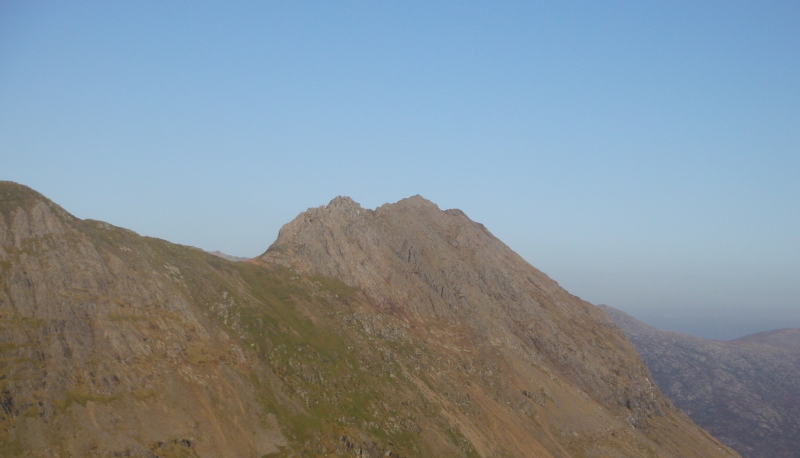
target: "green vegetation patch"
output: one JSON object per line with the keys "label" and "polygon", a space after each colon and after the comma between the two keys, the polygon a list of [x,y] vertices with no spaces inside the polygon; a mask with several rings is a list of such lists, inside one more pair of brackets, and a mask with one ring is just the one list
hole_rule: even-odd
{"label": "green vegetation patch", "polygon": [[298,454],[329,455],[341,452],[340,436],[367,437],[369,442],[404,455],[417,448],[419,428],[413,420],[415,408],[399,405],[411,390],[400,386],[399,379],[388,374],[401,374],[402,370],[394,360],[383,357],[378,349],[370,348],[365,335],[343,327],[336,313],[349,311],[349,304],[358,298],[358,291],[339,281],[321,276],[303,277],[290,269],[278,266],[263,266],[245,263],[229,263],[224,261],[213,275],[228,280],[224,288],[214,287],[187,270],[184,275],[197,302],[206,304],[214,318],[246,347],[252,349],[281,380],[281,391],[292,399],[288,402],[255,374],[251,377],[259,392],[263,410],[276,415],[291,445],[273,456],[294,456]]}
{"label": "green vegetation patch", "polygon": [[94,394],[90,394],[79,391],[66,391],[64,394],[66,399],[58,405],[59,409],[63,414],[72,404],[77,404],[85,407],[89,401],[101,404],[108,404],[119,398],[119,396],[114,396]]}
{"label": "green vegetation patch", "polygon": [[[194,304],[244,347],[253,351],[269,371],[280,379],[279,384],[256,365],[234,368],[253,372],[252,379],[262,406],[263,422],[271,412],[276,416],[290,445],[274,456],[329,456],[344,452],[341,437],[349,437],[380,450],[391,450],[404,456],[419,456],[423,450],[420,422],[447,428],[429,420],[437,416],[414,386],[402,377],[403,371],[396,359],[407,360],[414,349],[401,340],[391,342],[366,332],[352,316],[362,296],[359,291],[335,279],[322,276],[304,276],[282,266],[231,262],[196,249],[145,237],[108,225],[86,222],[83,229],[103,255],[114,254],[140,272],[155,270],[159,279],[170,281]],[[217,364],[225,359],[223,350],[189,345],[187,349],[188,363],[195,365]],[[85,406],[88,402],[109,403],[118,398],[72,390],[58,406],[62,412],[74,404]],[[165,443],[153,452],[158,456],[192,456],[193,449]],[[468,456],[472,455],[471,446],[458,431],[448,431],[445,436]],[[109,320],[123,322],[138,321],[139,317],[118,313],[107,316]],[[141,390],[131,394],[138,400],[154,397],[153,391]]]}

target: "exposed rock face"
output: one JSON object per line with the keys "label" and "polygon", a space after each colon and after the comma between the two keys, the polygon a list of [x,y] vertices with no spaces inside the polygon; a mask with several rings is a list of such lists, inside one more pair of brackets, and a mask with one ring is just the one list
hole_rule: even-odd
{"label": "exposed rock face", "polygon": [[422,198],[413,198],[369,212],[345,197],[306,213],[285,227],[278,241],[260,260],[233,263],[199,250],[145,237],[101,222],[79,220],[34,191],[14,183],[0,182],[0,456],[65,456],[454,456],[736,456],[673,407],[648,380],[648,371],[614,324],[594,307],[570,295],[457,210],[443,212]]}
{"label": "exposed rock face", "polygon": [[761,333],[726,342],[710,340],[651,327],[622,312],[607,306],[602,306],[628,336],[650,369],[657,384],[670,399],[700,425],[746,457],[800,457],[800,344],[800,329],[785,329]]}
{"label": "exposed rock face", "polygon": [[[674,410],[648,379],[649,373],[626,340],[603,312],[563,290],[558,284],[528,264],[483,227],[458,210],[443,211],[419,195],[369,211],[346,197],[335,198],[328,206],[310,209],[283,227],[275,244],[259,259],[266,263],[279,263],[306,273],[330,276],[362,289],[380,308],[381,316],[401,332],[412,334],[428,344],[447,348],[451,353],[429,377],[439,391],[464,391],[473,398],[480,397],[499,408],[506,404],[519,418],[506,427],[520,436],[530,436],[546,442],[535,430],[571,431],[583,441],[597,443],[590,453],[607,454],[604,427],[626,423],[654,437],[663,433],[663,427],[669,422],[687,423],[680,413]],[[525,399],[538,397],[559,403],[576,396],[585,400],[585,409],[560,409],[559,415],[530,415]],[[475,385],[459,381],[463,371],[476,365],[492,367],[501,376]],[[474,443],[505,443],[507,437],[465,434]],[[707,440],[689,427],[679,433],[698,436],[673,438],[675,444]],[[682,453],[720,453],[715,445],[707,444]],[[467,415],[462,422],[463,430],[482,430],[477,421]]]}

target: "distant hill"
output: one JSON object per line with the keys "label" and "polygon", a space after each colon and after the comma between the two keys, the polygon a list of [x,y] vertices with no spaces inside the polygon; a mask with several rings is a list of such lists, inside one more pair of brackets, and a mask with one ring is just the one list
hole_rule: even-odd
{"label": "distant hill", "polygon": [[76,218],[31,188],[0,181],[0,456],[259,457],[339,456],[376,457],[723,457],[736,455],[674,407],[651,382],[649,372],[629,342],[604,312],[563,290],[558,284],[525,262],[487,230],[457,210],[444,211],[418,196],[368,211],[346,197],[303,213],[283,228],[275,244],[258,259],[234,263],[197,249],[142,236],[106,223]]}
{"label": "distant hill", "polygon": [[239,257],[226,254],[220,251],[210,251],[209,253],[211,254],[230,261],[235,262],[243,262],[249,260],[250,258],[243,257]]}
{"label": "distant hill", "polygon": [[661,391],[701,426],[746,457],[800,457],[800,329],[784,329],[760,333],[725,342],[705,339],[676,332],[660,330],[639,321],[627,314],[608,306],[601,306],[624,331],[645,361]]}
{"label": "distant hill", "polygon": [[729,341],[729,343],[734,345],[760,343],[770,345],[779,348],[800,352],[800,328],[787,328],[763,332],[750,335]]}

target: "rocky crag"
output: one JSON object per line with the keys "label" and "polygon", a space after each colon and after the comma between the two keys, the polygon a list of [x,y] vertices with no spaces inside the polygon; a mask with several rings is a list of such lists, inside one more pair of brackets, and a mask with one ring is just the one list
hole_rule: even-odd
{"label": "rocky crag", "polygon": [[[628,342],[603,312],[563,290],[558,284],[528,264],[483,227],[458,210],[441,211],[435,204],[417,196],[371,210],[364,209],[348,198],[337,198],[325,207],[310,209],[282,228],[277,240],[260,259],[265,265],[280,264],[305,274],[335,277],[363,291],[373,305],[372,320],[379,320],[377,335],[415,342],[416,348],[425,348],[426,368],[419,375],[409,372],[412,381],[437,393],[450,393],[449,410],[459,413],[459,429],[483,456],[504,453],[514,456],[528,456],[540,446],[555,454],[585,454],[598,456],[662,454],[686,455],[725,452],[703,432],[686,426],[686,418],[664,399],[649,379],[649,373]],[[637,439],[616,440],[621,431],[636,432]],[[638,438],[651,438],[659,445],[650,445]],[[416,367],[415,359],[403,365]]]}
{"label": "rocky crag", "polygon": [[628,336],[648,366],[657,384],[670,399],[700,425],[746,457],[800,457],[800,329],[784,329],[760,333],[729,341],[716,341],[651,327],[620,311],[607,306],[602,306]]}
{"label": "rocky crag", "polygon": [[0,185],[0,456],[286,456],[484,456],[736,456],[676,409],[649,380],[649,372],[625,338],[604,313],[568,293],[517,256],[482,227],[457,210],[442,211],[419,196],[370,211],[346,198],[337,198],[327,206],[309,210],[284,227],[277,241],[261,258],[233,263],[197,249],[142,236],[102,222],[78,219],[30,188],[8,182]]}

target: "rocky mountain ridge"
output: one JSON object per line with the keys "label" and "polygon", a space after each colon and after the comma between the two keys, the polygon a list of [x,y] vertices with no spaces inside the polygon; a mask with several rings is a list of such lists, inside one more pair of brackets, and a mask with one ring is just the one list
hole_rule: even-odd
{"label": "rocky mountain ridge", "polygon": [[77,219],[35,191],[15,183],[0,182],[0,455],[5,456],[482,456],[736,456],[679,412],[649,381],[649,373],[622,334],[601,311],[562,290],[557,284],[528,265],[482,227],[457,210],[442,211],[422,198],[413,198],[368,211],[345,197],[305,213],[285,226],[275,244],[259,259],[234,263],[196,249],[138,235],[102,222]]}
{"label": "rocky mountain ridge", "polygon": [[[620,358],[633,350],[608,318],[595,307],[569,294],[548,277],[528,264],[495,237],[482,225],[472,221],[460,210],[442,210],[419,195],[372,210],[364,209],[349,198],[339,197],[326,206],[310,209],[282,228],[276,241],[259,259],[263,262],[281,264],[305,273],[331,276],[362,289],[383,311],[427,341],[441,341],[445,335],[458,335],[462,340],[448,343],[451,348],[460,348],[464,354],[480,355],[483,342],[502,349],[486,359],[506,360],[510,365],[504,372],[505,384],[496,390],[502,400],[514,404],[518,392],[528,392],[524,380],[536,380],[557,375],[569,380],[579,394],[596,400],[630,425],[644,429],[670,409],[650,381],[646,369],[636,357]],[[581,418],[570,418],[567,423],[588,428],[596,427],[583,413]],[[430,323],[459,331],[432,333]],[[530,367],[513,367],[520,360],[529,362]],[[456,389],[443,380],[441,390]]]}
{"label": "rocky mountain ridge", "polygon": [[800,457],[800,347],[798,343],[800,329],[782,329],[755,334],[730,341],[716,341],[651,327],[620,311],[607,306],[601,306],[627,335],[648,366],[657,384],[667,396],[698,423],[728,445],[747,457]]}

